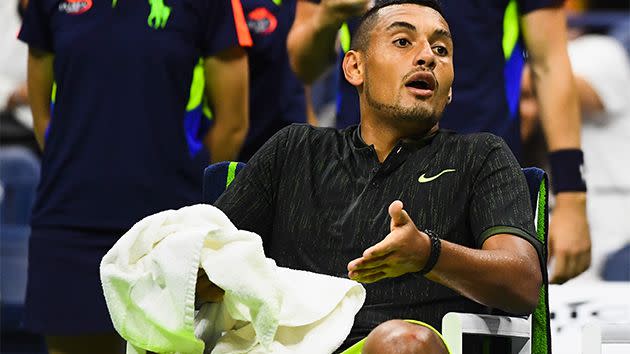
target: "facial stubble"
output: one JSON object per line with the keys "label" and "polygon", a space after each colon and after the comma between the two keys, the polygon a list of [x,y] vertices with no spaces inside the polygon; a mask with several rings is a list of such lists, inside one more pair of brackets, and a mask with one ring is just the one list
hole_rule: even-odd
{"label": "facial stubble", "polygon": [[397,120],[403,122],[423,122],[428,123],[431,127],[437,123],[444,107],[436,111],[431,109],[425,105],[415,105],[411,107],[403,107],[401,103],[402,99],[402,95],[400,91],[398,91],[395,99],[392,104],[381,102],[375,99],[371,92],[370,76],[366,67],[364,86],[366,100],[367,104],[376,110],[382,112],[383,115],[389,119]]}

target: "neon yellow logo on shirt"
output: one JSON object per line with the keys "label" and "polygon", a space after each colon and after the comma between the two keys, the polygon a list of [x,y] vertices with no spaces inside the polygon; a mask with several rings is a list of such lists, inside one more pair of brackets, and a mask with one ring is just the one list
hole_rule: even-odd
{"label": "neon yellow logo on shirt", "polygon": [[426,177],[426,173],[421,175],[418,179],[418,182],[421,183],[425,183],[430,182],[436,179],[442,175],[449,172],[454,172],[457,170],[453,169],[445,169],[436,175],[431,177]]}

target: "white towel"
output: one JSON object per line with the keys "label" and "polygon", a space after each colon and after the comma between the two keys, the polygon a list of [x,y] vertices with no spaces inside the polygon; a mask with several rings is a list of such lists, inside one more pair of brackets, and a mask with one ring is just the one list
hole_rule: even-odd
{"label": "white towel", "polygon": [[[128,341],[128,353],[142,353],[148,350],[160,353],[272,353],[327,354],[333,352],[344,340],[351,328],[356,314],[365,300],[365,289],[354,281],[308,272],[277,267],[273,260],[265,258],[260,237],[253,233],[236,229],[226,216],[218,209],[209,205],[197,205],[175,210],[169,210],[144,218],[123,235],[102,260],[100,270],[102,284],[108,308],[114,325],[119,334]],[[195,287],[199,267],[204,269],[210,280],[225,290],[223,303],[204,305],[196,314],[194,309]]]}

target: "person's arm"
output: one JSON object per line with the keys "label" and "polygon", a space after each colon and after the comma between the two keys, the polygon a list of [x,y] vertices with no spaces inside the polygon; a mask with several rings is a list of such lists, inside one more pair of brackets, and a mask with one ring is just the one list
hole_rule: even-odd
{"label": "person's arm", "polygon": [[27,84],[28,83],[24,82],[14,89],[7,100],[6,107],[7,110],[12,110],[19,106],[24,105],[28,105],[29,102],[28,97],[28,93]]}
{"label": "person's arm", "polygon": [[579,97],[580,107],[582,114],[582,118],[589,118],[597,121],[601,121],[605,108],[603,103],[600,97],[593,87],[589,83],[588,81],[583,78],[574,75],[578,97]]}
{"label": "person's arm", "polygon": [[304,93],[305,97],[306,109],[307,123],[313,126],[317,126],[319,125],[319,121],[318,120],[317,115],[314,109],[312,95],[312,90],[310,85],[304,85]]}
{"label": "person's arm", "polygon": [[[473,249],[442,240],[440,255],[436,264],[426,277],[452,289],[482,304],[516,314],[531,313],[536,306],[542,278],[538,257],[534,248],[528,241],[510,234],[497,234],[487,239],[484,243],[482,249]],[[362,257],[354,260],[348,264],[349,277],[360,282],[368,283],[421,270],[427,261],[431,248],[429,238],[424,232],[419,231],[399,201],[394,201],[389,208],[389,213],[392,218],[391,231],[384,240],[364,251]]]}
{"label": "person's arm", "polygon": [[287,39],[287,47],[292,68],[299,78],[306,84],[310,84],[322,74],[335,60],[335,45],[338,31],[344,21],[351,17],[362,14],[367,8],[369,0],[323,0],[318,4],[305,0],[298,0],[295,19]]}
{"label": "person's arm", "polygon": [[29,50],[27,70],[27,80],[28,92],[33,118],[33,127],[36,139],[41,150],[44,150],[45,140],[45,134],[49,124],[51,116],[50,107],[51,109],[51,96],[53,81],[53,64],[54,56],[53,54],[30,47]]}
{"label": "person's arm", "polygon": [[[535,308],[542,279],[542,245],[535,235],[532,211],[526,180],[517,161],[503,140],[488,134],[475,138],[476,150],[467,152],[471,171],[466,173],[473,177],[464,177],[470,184],[470,194],[468,198],[466,224],[475,244],[474,249],[442,240],[440,252],[432,248],[427,235],[419,231],[399,201],[394,201],[388,210],[392,220],[390,226],[391,232],[382,241],[366,250],[362,257],[349,264],[350,277],[355,277],[356,266],[369,264],[377,278],[398,276],[410,272],[416,272],[424,268],[431,252],[438,252],[437,262],[425,276],[429,279],[444,285],[482,304],[516,314],[527,313]],[[434,229],[439,230],[439,225],[433,225]],[[436,235],[445,238],[449,235]]]}
{"label": "person's arm", "polygon": [[[565,14],[561,8],[548,8],[534,11],[523,16],[522,21],[524,39],[528,51],[533,83],[540,110],[540,117],[550,154],[580,150],[580,130],[581,126],[578,97],[567,51],[567,35]],[[590,264],[591,239],[586,214],[586,192],[567,190],[557,192],[549,230],[549,256],[555,258],[555,266],[550,279],[551,283],[562,283],[578,275],[588,268]],[[558,171],[552,166],[552,178],[561,178],[560,173],[570,173],[563,168]]]}
{"label": "person's arm", "polygon": [[214,124],[203,141],[211,153],[211,162],[229,161],[237,158],[247,133],[249,124],[249,87],[247,54],[243,48],[235,47],[221,52],[214,56],[205,58],[204,63],[207,97],[213,112]]}

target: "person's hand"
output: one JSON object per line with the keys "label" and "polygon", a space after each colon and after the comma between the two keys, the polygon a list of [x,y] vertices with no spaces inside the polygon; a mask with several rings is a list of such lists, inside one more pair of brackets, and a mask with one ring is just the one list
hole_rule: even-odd
{"label": "person's hand", "polygon": [[322,0],[320,4],[321,4],[322,13],[321,20],[338,26],[343,22],[354,16],[359,16],[366,12],[372,4],[372,0]]}
{"label": "person's hand", "polygon": [[591,244],[589,228],[586,213],[586,202],[585,193],[577,192],[562,192],[557,194],[556,201],[552,216],[550,220],[549,235],[549,259],[554,258],[554,263],[553,272],[550,278],[551,283],[561,284],[575,277],[583,272],[589,267],[591,260]]}
{"label": "person's hand", "polygon": [[398,277],[404,274],[421,270],[429,256],[430,250],[430,241],[427,235],[419,231],[405,210],[401,201],[396,200],[390,204],[388,211],[391,217],[390,232],[382,241],[364,251],[362,257],[351,261],[348,265],[348,278],[364,283],[371,283],[386,278]]}
{"label": "person's hand", "polygon": [[200,304],[210,302],[220,302],[223,300],[224,290],[220,288],[209,280],[204,270],[200,268],[197,276],[196,289],[196,296],[195,303]]}
{"label": "person's hand", "polygon": [[6,103],[6,110],[12,110],[18,106],[28,104],[28,94],[26,82],[16,88],[11,94],[8,99]]}

